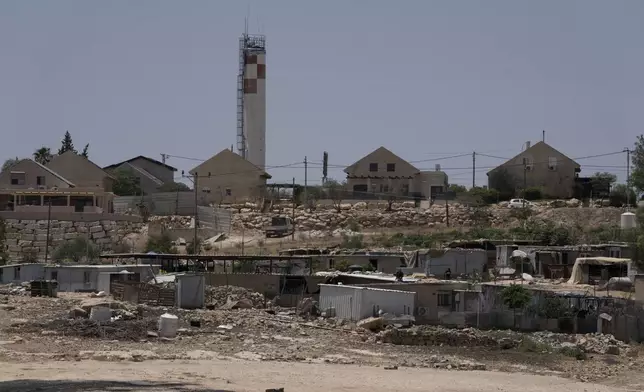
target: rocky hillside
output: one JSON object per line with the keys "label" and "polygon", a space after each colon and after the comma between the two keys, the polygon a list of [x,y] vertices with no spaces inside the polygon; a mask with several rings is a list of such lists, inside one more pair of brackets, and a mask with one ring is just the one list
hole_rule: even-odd
{"label": "rocky hillside", "polygon": [[[413,203],[394,204],[389,212],[386,203],[369,205],[363,202],[354,204],[341,204],[339,212],[331,206],[318,206],[312,211],[299,206],[294,213],[298,230],[333,230],[339,228],[358,228],[363,229],[421,227],[439,228],[447,226],[448,222],[450,227],[470,227],[474,226],[495,227],[510,227],[518,225],[523,218],[521,209],[509,209],[506,203],[484,207],[473,207],[457,203],[449,204],[447,208],[444,204],[436,204],[427,209],[414,208]],[[594,227],[604,225],[618,225],[622,209],[607,207],[580,207],[578,200],[566,201],[553,201],[534,205],[527,214],[532,218],[548,220],[566,226]],[[293,215],[293,210],[287,207],[277,208],[268,213],[257,212],[251,204],[234,208],[233,229],[259,230],[270,223],[271,216],[276,214]]]}

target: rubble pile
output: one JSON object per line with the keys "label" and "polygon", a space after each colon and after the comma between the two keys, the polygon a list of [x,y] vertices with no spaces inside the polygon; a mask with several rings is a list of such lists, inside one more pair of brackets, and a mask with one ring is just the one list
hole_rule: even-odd
{"label": "rubble pile", "polygon": [[490,335],[478,330],[469,328],[460,330],[441,327],[429,326],[414,326],[414,327],[402,329],[390,327],[380,332],[376,336],[376,341],[398,345],[447,346],[491,347],[497,347],[503,344],[504,348],[513,348],[518,346],[519,342],[511,339],[498,339]]}
{"label": "rubble pile", "polygon": [[166,229],[188,228],[191,224],[192,217],[186,216],[171,215],[169,216],[150,216],[149,221],[150,224],[157,224]]}
{"label": "rubble pile", "polygon": [[[427,209],[416,208],[412,202],[394,204],[391,211],[387,211],[387,204],[375,204],[367,206],[364,201],[353,204],[342,204],[339,212],[331,206],[320,206],[311,212],[300,206],[295,211],[295,221],[299,230],[312,231],[319,237],[330,236],[335,229],[346,229],[356,225],[362,228],[377,228],[419,226],[440,227],[447,223],[444,204],[435,204]],[[584,225],[591,226],[618,222],[621,211],[617,208],[608,207],[604,208],[580,207],[578,201],[571,200],[567,201],[555,201],[536,204],[531,209],[535,218],[547,219],[564,225],[573,222],[583,222]],[[292,213],[289,205],[288,210],[283,210],[278,207],[267,213],[261,213],[257,209],[245,207],[241,208],[233,207],[233,228],[240,229],[259,230],[270,224],[270,219],[274,214]],[[449,226],[461,226],[468,227],[476,225],[481,219],[482,212],[480,208],[452,202],[449,206]],[[484,208],[486,225],[493,227],[517,226],[520,220],[515,211],[507,207],[506,202]]]}
{"label": "rubble pile", "polygon": [[206,303],[212,307],[223,307],[225,306],[231,309],[236,308],[264,308],[267,301],[265,297],[260,293],[255,292],[242,287],[232,286],[206,286]]}
{"label": "rubble pile", "polygon": [[96,338],[112,340],[126,340],[137,341],[146,337],[149,330],[157,330],[157,320],[152,318],[145,319],[121,320],[100,323],[87,319],[78,318],[74,319],[56,319],[48,322],[40,323],[30,323],[21,325],[18,332],[25,333],[35,333],[43,331],[51,331],[51,334],[89,338]]}
{"label": "rubble pile", "polygon": [[590,334],[586,335],[579,335],[576,342],[576,345],[587,353],[620,355],[624,350],[629,350],[629,345],[616,339],[613,335],[595,334]]}

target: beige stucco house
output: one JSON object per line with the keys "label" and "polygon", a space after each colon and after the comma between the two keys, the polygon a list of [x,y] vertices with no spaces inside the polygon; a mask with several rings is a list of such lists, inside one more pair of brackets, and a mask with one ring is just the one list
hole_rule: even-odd
{"label": "beige stucco house", "polygon": [[229,149],[225,149],[191,170],[190,174],[197,177],[198,184],[197,189],[200,194],[199,198],[203,201],[211,203],[230,203],[254,199],[265,195],[266,181],[272,177],[261,169]]}
{"label": "beige stucco house", "polygon": [[437,167],[435,171],[422,171],[385,148],[380,147],[348,167],[344,171],[347,175],[347,190],[352,193],[354,198],[362,198],[366,199],[391,196],[422,198],[431,198],[447,189],[448,185],[448,176]]}
{"label": "beige stucco house", "polygon": [[545,196],[560,198],[570,198],[574,196],[575,181],[580,171],[580,165],[543,141],[541,141],[531,146],[528,141],[523,151],[501,165],[488,172],[488,187],[497,188],[495,177],[504,176],[508,182],[513,186],[518,195],[524,187],[531,188],[535,187],[540,188]]}
{"label": "beige stucco house", "polygon": [[160,161],[144,156],[138,156],[128,160],[104,167],[103,169],[110,174],[117,170],[125,170],[129,172],[140,181],[141,190],[146,194],[156,193],[160,187],[174,182],[174,175],[177,169]]}
{"label": "beige stucco house", "polygon": [[48,210],[51,203],[51,210],[55,212],[111,212],[113,208],[113,195],[111,191],[111,183],[104,178],[105,173],[95,172],[98,176],[93,181],[85,176],[85,174],[79,175],[74,174],[84,170],[93,171],[91,165],[95,166],[85,158],[78,156],[79,160],[73,159],[58,160],[60,167],[74,167],[70,162],[76,162],[75,170],[70,170],[66,172],[81,181],[80,184],[73,181],[65,175],[52,169],[51,165],[44,166],[30,159],[24,159],[17,162],[0,173],[0,211],[31,212],[36,212]]}

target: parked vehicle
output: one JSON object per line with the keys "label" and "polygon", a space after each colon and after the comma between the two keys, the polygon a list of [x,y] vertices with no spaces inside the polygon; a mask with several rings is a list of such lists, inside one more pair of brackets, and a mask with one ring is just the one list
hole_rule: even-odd
{"label": "parked vehicle", "polygon": [[534,206],[531,202],[524,199],[511,199],[508,205],[509,208],[524,208],[524,207],[528,208]]}
{"label": "parked vehicle", "polygon": [[290,217],[276,216],[272,217],[270,226],[266,227],[264,231],[267,238],[274,237],[281,237],[289,235],[293,233],[295,228],[293,221]]}

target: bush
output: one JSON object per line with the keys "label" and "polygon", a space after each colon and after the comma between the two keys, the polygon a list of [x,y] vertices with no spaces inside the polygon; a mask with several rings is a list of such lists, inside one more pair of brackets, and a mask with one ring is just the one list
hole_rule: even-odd
{"label": "bush", "polygon": [[348,260],[344,259],[335,264],[335,270],[342,272],[347,272],[349,269],[350,264],[349,264]]}
{"label": "bush", "polygon": [[120,254],[126,253],[130,253],[132,249],[131,245],[128,243],[124,241],[119,241],[119,242],[113,245],[112,248],[112,252],[117,254],[122,253]]}
{"label": "bush", "polygon": [[357,221],[356,221],[353,219],[352,219],[348,221],[347,227],[348,229],[354,232],[360,232],[361,228]]}
{"label": "bush", "polygon": [[531,187],[524,190],[524,197],[526,200],[530,200],[532,201],[536,200],[540,200],[543,198],[543,194],[541,188],[535,187]]}
{"label": "bush", "polygon": [[55,249],[52,255],[53,261],[67,261],[80,262],[84,258],[88,261],[98,259],[101,253],[99,247],[87,238],[85,237],[77,237],[76,239],[65,242]]}
{"label": "bush", "polygon": [[164,233],[159,236],[151,236],[148,240],[146,244],[146,252],[150,252],[170,254],[174,254],[178,253],[176,248],[170,236]]}
{"label": "bush", "polygon": [[469,195],[479,201],[483,204],[492,204],[500,202],[500,195],[498,191],[494,189],[490,189],[479,187],[470,188]]}
{"label": "bush", "polygon": [[363,235],[349,235],[343,234],[342,239],[341,247],[345,248],[354,249],[359,249],[364,247],[363,244]]}
{"label": "bush", "polygon": [[[636,196],[633,190],[626,187],[627,186],[622,184],[618,184],[614,186],[609,195],[609,201],[611,206],[616,207],[621,207],[627,204],[627,200],[632,204],[637,204]],[[627,199],[627,195],[629,196]]]}

